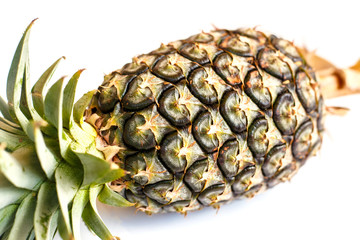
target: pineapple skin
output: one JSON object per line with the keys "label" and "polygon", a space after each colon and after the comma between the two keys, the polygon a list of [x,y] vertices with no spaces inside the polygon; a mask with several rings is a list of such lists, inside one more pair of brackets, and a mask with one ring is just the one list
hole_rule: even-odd
{"label": "pineapple skin", "polygon": [[132,62],[106,76],[103,82],[85,114],[85,121],[93,125],[98,133],[96,144],[98,149],[103,152],[106,160],[116,164],[127,171],[127,175],[110,183],[110,187],[131,202],[135,203],[136,208],[147,213],[170,212],[174,211],[184,213],[207,206],[219,207],[223,203],[238,198],[249,198],[292,177],[311,155],[315,154],[321,146],[323,127],[323,101],[314,72],[293,43],[273,35],[267,35],[254,29],[239,29],[234,31],[226,30],[216,30],[209,33],[202,33],[164,45],[152,52],[135,57]]}

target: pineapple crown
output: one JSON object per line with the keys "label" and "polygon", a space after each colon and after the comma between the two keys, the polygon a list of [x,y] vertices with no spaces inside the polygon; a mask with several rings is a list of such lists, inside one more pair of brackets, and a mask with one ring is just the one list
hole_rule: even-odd
{"label": "pineapple crown", "polygon": [[84,112],[96,90],[87,93],[74,104],[76,85],[83,70],[77,71],[65,85],[65,77],[61,78],[48,88],[46,87],[58,65],[64,57],[60,58],[46,70],[32,88],[30,88],[28,43],[30,30],[35,20],[26,29],[18,45],[12,62],[7,81],[7,102],[0,96],[0,110],[3,116],[0,121],[0,238],[9,240],[34,239],[40,240],[53,239],[57,230],[63,239],[80,239],[80,223],[81,217],[89,229],[102,239],[116,239],[105,226],[97,212],[96,203],[97,199],[106,204],[123,207],[134,205],[107,187],[107,183],[124,176],[125,172],[117,166],[106,161],[102,153],[95,148],[96,130],[83,120]]}

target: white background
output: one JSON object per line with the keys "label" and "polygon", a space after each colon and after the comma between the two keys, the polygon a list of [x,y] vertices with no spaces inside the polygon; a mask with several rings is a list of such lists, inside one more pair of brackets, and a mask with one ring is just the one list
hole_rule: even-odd
{"label": "white background", "polygon": [[[39,18],[32,30],[30,45],[32,79],[34,82],[46,68],[59,57],[67,56],[55,76],[72,75],[77,69],[85,68],[78,91],[78,96],[97,87],[102,81],[103,75],[121,67],[135,55],[150,51],[158,47],[160,43],[185,38],[202,30],[210,30],[213,26],[231,29],[246,26],[259,26],[259,29],[269,31],[312,49],[317,49],[317,53],[341,67],[345,67],[355,63],[360,56],[360,26],[359,7],[356,1],[273,1],[194,1],[78,1],[74,2],[58,1],[55,5],[49,1],[0,1],[0,95],[5,96],[6,78],[14,51],[24,29],[33,18]],[[327,105],[345,106],[352,109],[346,117],[328,116],[326,124],[327,128],[322,149],[318,157],[312,158],[289,183],[282,184],[250,200],[236,201],[222,207],[218,213],[211,208],[188,214],[186,218],[177,214],[154,215],[150,217],[140,213],[135,214],[134,209],[118,209],[99,204],[99,210],[114,235],[121,236],[122,240],[153,239],[161,240],[194,239],[279,239],[360,239],[360,155],[360,95],[327,101]],[[83,239],[87,240],[98,239],[83,227]]]}

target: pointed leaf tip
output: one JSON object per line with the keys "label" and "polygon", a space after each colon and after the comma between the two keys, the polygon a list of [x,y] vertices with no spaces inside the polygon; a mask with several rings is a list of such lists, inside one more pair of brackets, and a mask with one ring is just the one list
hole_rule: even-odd
{"label": "pointed leaf tip", "polygon": [[76,72],[71,78],[67,84],[63,91],[64,91],[63,96],[64,94],[63,108],[62,113],[63,111],[63,126],[68,129],[70,129],[71,116],[73,115],[73,110],[75,95],[77,84],[81,74],[84,70],[82,69]]}
{"label": "pointed leaf tip", "polygon": [[135,204],[130,202],[123,197],[119,194],[115,192],[106,184],[104,184],[104,186],[99,195],[98,196],[99,201],[105,204],[114,206],[119,207],[130,207],[135,205]]}
{"label": "pointed leaf tip", "polygon": [[46,118],[52,125],[58,129],[62,129],[62,120],[60,123],[60,119],[62,119],[62,114],[61,108],[62,110],[63,93],[62,95],[63,84],[65,77],[61,77],[58,81],[51,86],[47,94],[46,95],[44,103],[44,113]]}
{"label": "pointed leaf tip", "polygon": [[45,96],[44,95],[46,94],[45,89],[47,85],[54,73],[61,60],[65,59],[65,57],[63,56],[55,61],[41,76],[37,82],[34,85],[31,92],[32,94],[32,98],[34,107],[39,114],[40,116],[44,116],[44,100]]}
{"label": "pointed leaf tip", "polygon": [[[28,69],[29,61],[29,55],[28,44],[30,29],[34,21],[32,21],[26,29],[16,49],[11,65],[8,76],[7,83],[7,96],[9,108],[9,111],[12,117],[18,121],[22,128],[26,131],[29,120],[29,115],[23,112],[22,111],[21,106],[27,110],[27,103],[24,103],[24,92],[26,89],[26,82],[28,79],[29,73]],[[31,134],[28,134],[32,139]]]}

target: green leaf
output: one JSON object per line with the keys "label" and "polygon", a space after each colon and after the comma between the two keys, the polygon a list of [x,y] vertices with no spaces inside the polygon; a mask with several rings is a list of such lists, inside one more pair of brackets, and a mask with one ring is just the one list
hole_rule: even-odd
{"label": "green leaf", "polygon": [[72,136],[76,141],[76,142],[80,144],[84,147],[86,148],[93,143],[94,143],[95,139],[95,137],[82,129],[79,125],[78,123],[77,123],[73,120],[71,120],[69,129]]}
{"label": "green leaf", "polygon": [[4,177],[2,173],[0,173],[0,209],[8,205],[19,202],[23,198],[29,193],[29,191],[24,189],[17,188],[12,184]]}
{"label": "green leaf", "polygon": [[0,96],[0,111],[6,120],[7,119],[9,121],[13,121],[13,120],[10,114],[8,105],[6,101]]}
{"label": "green leaf", "polygon": [[60,212],[58,215],[58,224],[57,228],[60,235],[63,240],[72,240],[74,239],[72,234],[70,230],[67,228],[63,214]]}
{"label": "green leaf", "polygon": [[76,143],[73,139],[70,133],[68,133],[66,129],[63,129],[62,133],[62,137],[60,141],[59,140],[60,146],[60,151],[61,155],[65,161],[66,161],[71,165],[78,166],[80,165],[81,167],[81,163],[77,155],[72,151],[71,146],[71,145]]}
{"label": "green leaf", "polygon": [[92,230],[100,239],[105,240],[112,240],[113,236],[112,235],[103,222],[100,217],[95,211],[90,203],[88,203],[85,208],[83,212],[82,217],[85,223],[91,231]]}
{"label": "green leaf", "polygon": [[56,170],[55,175],[57,192],[58,198],[60,205],[63,219],[68,232],[71,233],[70,219],[69,214],[69,205],[73,199],[76,193],[81,185],[82,177],[82,169],[76,168],[67,164],[62,162]]}
{"label": "green leaf", "polygon": [[97,180],[105,177],[105,175],[109,173],[111,169],[111,164],[102,159],[91,155],[89,155],[78,149],[74,149],[75,154],[76,153],[80,160],[83,166],[84,170],[84,175],[83,186],[84,186],[95,183],[96,181]]}
{"label": "green leaf", "polygon": [[[109,171],[102,177],[95,180],[94,179],[94,184],[101,184],[108,183],[121,178],[122,177],[126,175],[126,173],[123,169],[119,169],[119,168],[117,169],[113,169]],[[115,164],[114,166],[116,166]]]}
{"label": "green leaf", "polygon": [[26,239],[29,235],[30,234],[33,227],[33,223],[34,215],[36,204],[36,196],[34,193],[30,193],[22,202],[19,207],[16,214],[14,223],[11,229],[10,234],[8,238],[8,240],[13,240]]}
{"label": "green leaf", "polygon": [[41,186],[38,195],[34,219],[34,223],[35,235],[37,240],[45,240],[52,239],[54,232],[54,226],[57,222],[57,217],[58,211],[57,211],[59,204],[57,199],[56,188],[55,183],[45,182]]}
{"label": "green leaf", "polygon": [[65,128],[69,129],[70,122],[72,114],[74,102],[76,88],[78,80],[81,74],[84,70],[84,69],[78,71],[73,75],[64,89],[64,93],[63,110],[63,124]]}
{"label": "green leaf", "polygon": [[52,179],[56,168],[61,160],[62,159],[57,159],[57,158],[47,146],[45,142],[44,138],[40,129],[40,123],[36,122],[35,124],[34,122],[34,134],[35,144],[37,155],[38,157],[43,170],[45,173],[48,179]]}
{"label": "green leaf", "polygon": [[5,123],[5,124],[9,125],[14,128],[16,128],[20,130],[22,130],[22,128],[17,124],[11,121],[4,118],[0,118],[0,121]]}
{"label": "green leaf", "polygon": [[61,106],[62,108],[63,93],[62,88],[64,80],[64,77],[61,77],[56,83],[51,86],[45,98],[44,109],[45,117],[48,121],[49,122],[58,129],[63,127],[62,126],[62,119],[61,121],[62,113]]}
{"label": "green leaf", "polygon": [[68,160],[72,158],[66,157],[69,147],[70,143],[72,142],[71,138],[67,136],[63,128],[62,114],[63,98],[63,93],[62,89],[63,83],[64,78],[59,79],[54,85],[52,85],[47,94],[45,98],[45,116],[51,124],[57,128],[58,133],[58,137],[61,155],[64,159]]}
{"label": "green leaf", "polygon": [[[21,99],[23,83],[25,74],[28,57],[28,43],[30,30],[35,20],[30,23],[30,24],[25,31],[22,38],[19,43],[14,56],[10,69],[8,76],[7,85],[7,95],[9,107],[9,111],[12,117],[18,120],[21,127],[26,131],[29,120],[21,110]],[[32,140],[32,134],[27,133]]]}
{"label": "green leaf", "polygon": [[[21,101],[21,108],[22,112],[26,115],[28,119],[32,119],[35,121],[41,121],[43,120],[41,116],[38,113],[33,106],[32,97],[31,99],[30,82],[30,76],[29,63],[29,59],[27,59],[26,62],[25,66],[23,84],[22,88]],[[29,56],[26,57],[29,58]]]}
{"label": "green leaf", "polygon": [[20,108],[21,110],[28,119],[30,119],[32,118],[29,107],[30,105],[28,101],[27,101],[30,96],[29,94],[28,96],[28,91],[27,91],[29,83],[29,60],[29,54],[26,55],[25,66],[23,76],[22,86],[21,89]]}
{"label": "green leaf", "polygon": [[36,191],[41,183],[45,178],[40,165],[37,158],[35,150],[33,146],[25,146],[18,149],[11,154],[11,155],[4,150],[0,151],[0,170],[7,179],[13,184],[17,187]]}
{"label": "green leaf", "polygon": [[1,209],[0,210],[0,236],[5,233],[5,231],[9,229],[14,220],[16,214],[17,208],[18,210],[18,205],[10,205],[6,207]]}
{"label": "green leaf", "polygon": [[92,90],[94,91],[90,91],[85,94],[75,103],[74,108],[74,118],[75,122],[79,123],[80,125],[81,126],[84,120],[83,119],[84,113],[90,102],[92,98],[97,91],[98,90]]}
{"label": "green leaf", "polygon": [[96,205],[96,201],[99,194],[102,190],[104,186],[105,185],[94,185],[90,187],[89,194],[89,202],[85,208],[83,213],[82,216],[85,223],[88,227],[90,229],[101,239],[110,240],[114,239],[114,238],[102,220],[98,213]]}
{"label": "green leaf", "polygon": [[104,186],[102,190],[98,196],[99,201],[105,204],[118,207],[127,207],[134,206],[134,203],[132,203],[127,200],[119,194],[115,192],[106,184],[104,184]]}
{"label": "green leaf", "polygon": [[60,149],[61,156],[67,161],[71,164],[77,164],[77,157],[72,156],[69,147],[73,141],[70,135],[66,131],[63,127],[62,114],[63,98],[63,94],[62,87],[64,78],[62,78],[55,83],[49,90],[45,98],[45,116],[53,126],[57,127],[57,131]]}
{"label": "green leaf", "polygon": [[6,143],[6,148],[12,151],[16,150],[16,149],[28,144],[31,143],[30,139],[28,139],[28,137],[23,135],[19,135],[5,131],[1,129],[0,130],[0,143]]}
{"label": "green leaf", "polygon": [[13,134],[19,135],[26,136],[24,132],[23,133],[22,129],[17,128],[12,125],[8,124],[8,121],[5,119],[1,117],[0,118],[0,129]]}
{"label": "green leaf", "polygon": [[92,185],[89,190],[89,197],[90,203],[95,212],[98,213],[96,203],[97,198],[99,194],[103,188],[103,185]]}
{"label": "green leaf", "polygon": [[45,89],[47,85],[54,73],[58,65],[62,59],[65,59],[65,57],[61,57],[56,61],[46,70],[35,84],[32,89],[32,98],[34,107],[39,114],[40,116],[44,117],[44,103]]}
{"label": "green leaf", "polygon": [[73,202],[71,214],[72,224],[74,239],[79,240],[81,239],[80,228],[81,217],[84,209],[87,204],[89,201],[89,191],[86,189],[80,189],[76,194]]}

